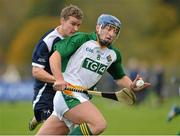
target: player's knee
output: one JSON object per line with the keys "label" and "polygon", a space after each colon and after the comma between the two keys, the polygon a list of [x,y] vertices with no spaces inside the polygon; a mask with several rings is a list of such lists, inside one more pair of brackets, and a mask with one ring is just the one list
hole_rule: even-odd
{"label": "player's knee", "polygon": [[104,122],[102,123],[101,123],[97,125],[95,134],[99,134],[103,132],[104,132],[105,128],[106,130],[107,124],[108,123]]}
{"label": "player's knee", "polygon": [[107,126],[107,122],[104,120],[101,121],[97,123],[93,125],[95,125],[93,131],[95,132],[93,132],[95,135],[100,134],[105,130]]}

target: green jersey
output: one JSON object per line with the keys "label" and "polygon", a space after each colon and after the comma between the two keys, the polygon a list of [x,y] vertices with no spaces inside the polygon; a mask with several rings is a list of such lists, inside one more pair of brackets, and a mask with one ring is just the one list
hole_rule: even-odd
{"label": "green jersey", "polygon": [[81,86],[86,88],[90,88],[96,84],[102,76],[103,74],[106,70],[112,75],[114,79],[120,79],[125,75],[121,62],[121,57],[120,52],[111,45],[108,47],[102,48],[97,41],[97,37],[95,32],[93,33],[77,33],[74,35],[70,37],[60,41],[55,44],[55,46],[54,50],[56,50],[61,54],[62,62],[62,68],[64,80],[69,83],[73,85]]}

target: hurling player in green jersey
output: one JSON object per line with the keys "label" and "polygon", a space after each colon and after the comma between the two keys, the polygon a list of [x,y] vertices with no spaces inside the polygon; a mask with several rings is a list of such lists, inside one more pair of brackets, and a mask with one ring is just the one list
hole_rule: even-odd
{"label": "hurling player in green jersey", "polygon": [[[40,129],[37,135],[44,135],[48,134],[48,129],[56,131],[56,128],[52,126],[59,121],[57,120],[63,120],[70,129],[69,135],[96,135],[100,134],[106,129],[107,123],[101,112],[98,110],[94,104],[90,102],[90,96],[84,93],[74,92],[64,90],[66,86],[79,87],[88,89],[94,87],[103,75],[105,71],[108,71],[116,81],[119,86],[128,88],[132,91],[138,91],[148,87],[150,83],[145,82],[144,86],[140,88],[136,87],[135,83],[137,79],[142,78],[139,76],[136,77],[135,81],[131,81],[129,77],[124,72],[122,64],[121,55],[118,49],[114,48],[112,44],[115,39],[119,36],[121,25],[119,19],[114,16],[107,14],[102,14],[98,19],[96,27],[96,32],[90,33],[78,33],[74,35],[55,44],[54,52],[50,58],[50,66],[55,79],[54,85],[54,89],[57,90],[56,94],[54,98],[54,110],[50,117],[46,121]],[[75,126],[72,124],[76,124]]]}

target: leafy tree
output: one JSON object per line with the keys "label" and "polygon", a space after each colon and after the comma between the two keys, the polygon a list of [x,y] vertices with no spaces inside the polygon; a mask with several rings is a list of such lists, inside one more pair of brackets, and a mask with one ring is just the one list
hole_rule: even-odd
{"label": "leafy tree", "polygon": [[59,21],[59,18],[53,17],[43,16],[45,17],[40,16],[42,17],[38,17],[31,20],[24,25],[21,30],[12,41],[11,48],[7,56],[8,56],[8,63],[17,65],[17,66],[21,67],[24,65],[29,65],[30,67],[32,53],[33,49],[39,40],[45,32],[57,26]]}
{"label": "leafy tree", "polygon": [[64,1],[62,0],[34,0],[33,6],[32,7],[29,13],[28,18],[39,16],[59,16],[60,12],[60,11],[63,7],[64,5]]}
{"label": "leafy tree", "polygon": [[[180,27],[179,22],[180,15],[179,14],[179,1],[173,0],[128,0],[112,0],[111,2],[108,0],[93,0],[89,1],[81,0],[66,1],[54,0],[53,1],[47,0],[33,0],[28,9],[29,13],[24,21],[24,25],[16,25],[17,29],[19,29],[19,33],[17,33],[10,44],[12,48],[9,49],[8,58],[8,63],[14,63],[18,65],[30,65],[31,61],[31,56],[32,50],[35,45],[44,32],[53,26],[54,27],[57,22],[58,24],[58,19],[51,19],[55,21],[50,20],[51,16],[59,16],[60,9],[66,5],[74,4],[80,7],[84,12],[85,16],[81,27],[81,31],[94,31],[95,29],[96,21],[98,16],[103,13],[107,13],[112,14],[121,19],[122,25],[121,33],[119,38],[116,42],[116,46],[120,49],[123,55],[125,62],[130,58],[135,56],[140,60],[148,62],[149,64],[153,64],[155,60],[161,62],[166,68],[174,65],[178,66],[180,65],[177,61],[177,58],[179,58],[179,49],[178,40],[180,35],[179,30]],[[13,22],[12,21],[8,21],[9,25]],[[11,34],[8,28],[7,33]]]}

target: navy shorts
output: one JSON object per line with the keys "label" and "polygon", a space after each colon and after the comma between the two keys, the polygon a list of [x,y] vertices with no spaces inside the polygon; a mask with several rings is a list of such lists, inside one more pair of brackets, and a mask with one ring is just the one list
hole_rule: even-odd
{"label": "navy shorts", "polygon": [[38,122],[42,122],[46,120],[47,120],[47,118],[51,115],[53,110],[51,109],[45,109],[41,110],[34,110],[34,115],[37,121]]}

